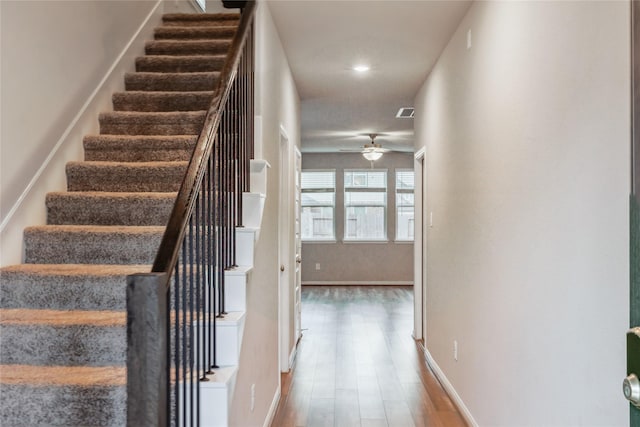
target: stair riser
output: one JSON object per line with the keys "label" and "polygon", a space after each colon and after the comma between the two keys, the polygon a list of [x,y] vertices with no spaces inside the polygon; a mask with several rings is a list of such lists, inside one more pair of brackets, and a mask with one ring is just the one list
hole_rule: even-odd
{"label": "stair riser", "polygon": [[116,233],[44,232],[38,230],[26,229],[25,234],[25,263],[39,264],[152,264],[162,236],[162,232],[154,232],[135,234]]}
{"label": "stair riser", "polygon": [[125,75],[125,89],[128,91],[171,91],[182,92],[211,91],[215,89],[220,74],[215,72],[199,73],[148,73],[130,73]]}
{"label": "stair riser", "polygon": [[176,19],[164,18],[163,21],[163,26],[174,27],[220,27],[237,26],[239,22],[239,18],[229,19],[228,18],[222,19]]}
{"label": "stair riser", "polygon": [[145,112],[113,112],[103,113],[99,115],[99,120],[102,125],[124,125],[135,126],[142,125],[147,126],[162,125],[166,126],[173,125],[179,126],[186,125],[203,124],[206,115],[206,111],[196,111],[194,112],[157,112],[153,113]]}
{"label": "stair riser", "polygon": [[127,167],[129,164],[124,164],[120,167],[100,167],[79,163],[74,163],[67,166],[68,191],[95,191],[118,192],[178,192],[186,170],[186,164],[182,163],[175,165],[159,167]]}
{"label": "stair riser", "polygon": [[197,40],[214,39],[218,40],[223,39],[231,39],[234,35],[236,31],[236,27],[230,26],[226,27],[222,26],[216,27],[199,27],[193,26],[189,27],[167,26],[155,28],[154,35],[155,40]]}
{"label": "stair riser", "polygon": [[225,58],[223,54],[215,56],[150,56],[140,57],[136,59],[136,72],[169,73],[185,73],[208,72],[219,72],[224,65]]}
{"label": "stair riser", "polygon": [[80,194],[69,193],[48,195],[46,200],[47,210],[47,223],[54,225],[113,225],[136,226],[166,225],[170,215],[175,199],[173,194],[166,198],[122,197],[102,197],[84,196]]}
{"label": "stair riser", "polygon": [[106,148],[100,149],[91,149],[85,150],[85,161],[92,161],[127,162],[144,162],[167,161],[189,161],[194,148],[191,147],[187,149],[175,149],[169,150],[155,149],[132,149],[125,151],[118,149],[110,149]]}
{"label": "stair riser", "polygon": [[178,111],[197,111],[208,110],[211,104],[213,97],[212,93],[177,92],[169,94],[156,94],[147,92],[135,93],[126,92],[113,94],[113,105],[115,111],[163,112]]}
{"label": "stair riser", "polygon": [[177,55],[181,56],[186,55],[209,55],[222,54],[227,52],[230,46],[230,41],[162,41],[155,41],[147,42],[145,46],[145,53],[148,55]]}
{"label": "stair riser", "polygon": [[87,365],[92,366],[102,366],[121,365],[126,363],[126,326],[99,327],[86,325],[62,326],[38,325],[1,325],[0,330],[3,344],[0,348],[0,363],[7,364],[50,365],[69,366]]}
{"label": "stair riser", "polygon": [[199,134],[203,126],[203,121],[199,121],[194,123],[169,124],[141,123],[136,124],[126,123],[100,123],[100,131],[102,134],[115,135],[180,135]]}
{"label": "stair riser", "polygon": [[8,385],[2,384],[2,398],[3,402],[0,406],[0,423],[3,427],[32,426],[49,426],[53,425],[66,426],[126,426],[126,386],[94,387]]}
{"label": "stair riser", "polygon": [[[215,326],[216,330],[216,364],[219,366],[230,366],[238,364],[241,348],[242,340],[242,336],[244,328],[244,316],[239,321],[231,323],[218,319]],[[193,334],[199,334],[203,337],[210,332],[208,328],[205,330],[199,323],[195,323],[191,329]],[[170,350],[171,354],[174,354],[175,348],[172,342]],[[182,353],[182,344],[179,351]],[[213,353],[213,346],[211,350]]]}
{"label": "stair riser", "polygon": [[161,139],[154,137],[140,137],[109,135],[102,135],[98,136],[88,136],[84,138],[85,161],[134,162],[177,161],[189,161],[197,140],[197,135],[187,137],[181,136],[171,136]]}
{"label": "stair riser", "polygon": [[[55,276],[44,278],[36,276],[2,273],[2,289],[0,293],[0,308],[22,308],[68,310],[125,310],[126,280],[126,275],[119,275],[107,277],[89,277]],[[44,287],[47,291],[43,292]]]}

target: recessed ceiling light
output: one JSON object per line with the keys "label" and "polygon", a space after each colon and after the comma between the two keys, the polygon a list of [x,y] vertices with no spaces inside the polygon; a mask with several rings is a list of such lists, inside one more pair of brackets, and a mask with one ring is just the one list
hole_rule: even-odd
{"label": "recessed ceiling light", "polygon": [[363,73],[369,71],[370,69],[370,67],[366,65],[361,64],[353,67],[353,70],[359,73]]}

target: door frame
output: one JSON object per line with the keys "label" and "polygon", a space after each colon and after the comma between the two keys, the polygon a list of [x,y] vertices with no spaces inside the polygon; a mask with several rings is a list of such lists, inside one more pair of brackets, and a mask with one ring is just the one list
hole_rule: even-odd
{"label": "door frame", "polygon": [[279,303],[278,316],[278,335],[279,339],[278,358],[280,372],[289,372],[290,368],[291,324],[293,305],[291,299],[291,246],[291,208],[290,204],[291,174],[291,163],[292,151],[289,137],[284,127],[280,124],[279,139],[279,193],[278,248],[278,264],[279,268],[278,299]]}
{"label": "door frame", "polygon": [[297,345],[302,336],[301,312],[302,308],[302,284],[301,275],[302,257],[301,218],[301,183],[302,155],[300,149],[294,145],[293,148],[293,172],[294,176],[293,185],[293,200],[294,204],[293,223],[294,228],[293,232],[294,242],[293,248],[294,262],[294,270],[293,285],[294,299],[293,310],[294,340],[292,353],[289,363],[291,365],[297,349]]}
{"label": "door frame", "polygon": [[415,222],[414,235],[414,325],[413,338],[416,340],[425,340],[426,324],[426,238],[424,203],[425,198],[424,173],[425,148],[423,147],[414,154],[414,171],[415,175],[414,198],[414,218]]}
{"label": "door frame", "polygon": [[[631,64],[631,80],[630,84],[631,90],[631,145],[630,150],[631,158],[630,167],[631,171],[630,182],[631,188],[629,202],[629,261],[630,265],[629,298],[629,327],[633,328],[640,325],[640,278],[637,273],[640,254],[640,248],[638,244],[640,233],[640,105],[640,55],[638,51],[640,47],[640,4],[636,1],[631,1],[631,50],[630,54]],[[627,374],[632,374],[638,358],[633,345],[634,340],[630,340],[627,334]],[[631,427],[640,427],[640,410],[630,403],[629,408],[629,423]]]}

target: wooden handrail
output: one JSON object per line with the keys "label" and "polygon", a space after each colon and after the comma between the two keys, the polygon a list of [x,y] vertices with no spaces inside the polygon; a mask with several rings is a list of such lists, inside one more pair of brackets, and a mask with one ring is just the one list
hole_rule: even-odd
{"label": "wooden handrail", "polygon": [[233,40],[224,66],[221,72],[218,84],[214,92],[214,96],[206,117],[203,129],[199,137],[173,208],[155,260],[151,272],[170,274],[176,266],[181,248],[181,243],[184,236],[207,165],[208,159],[211,154],[221,120],[222,110],[227,100],[237,73],[242,51],[250,32],[251,24],[255,16],[256,4],[255,0],[247,1],[243,9],[239,26]]}

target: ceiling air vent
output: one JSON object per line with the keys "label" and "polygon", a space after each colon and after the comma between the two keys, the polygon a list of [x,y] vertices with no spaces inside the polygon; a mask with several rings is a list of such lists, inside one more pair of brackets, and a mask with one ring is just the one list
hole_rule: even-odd
{"label": "ceiling air vent", "polygon": [[414,114],[415,110],[413,107],[403,107],[398,110],[398,111],[396,115],[396,118],[414,118]]}

